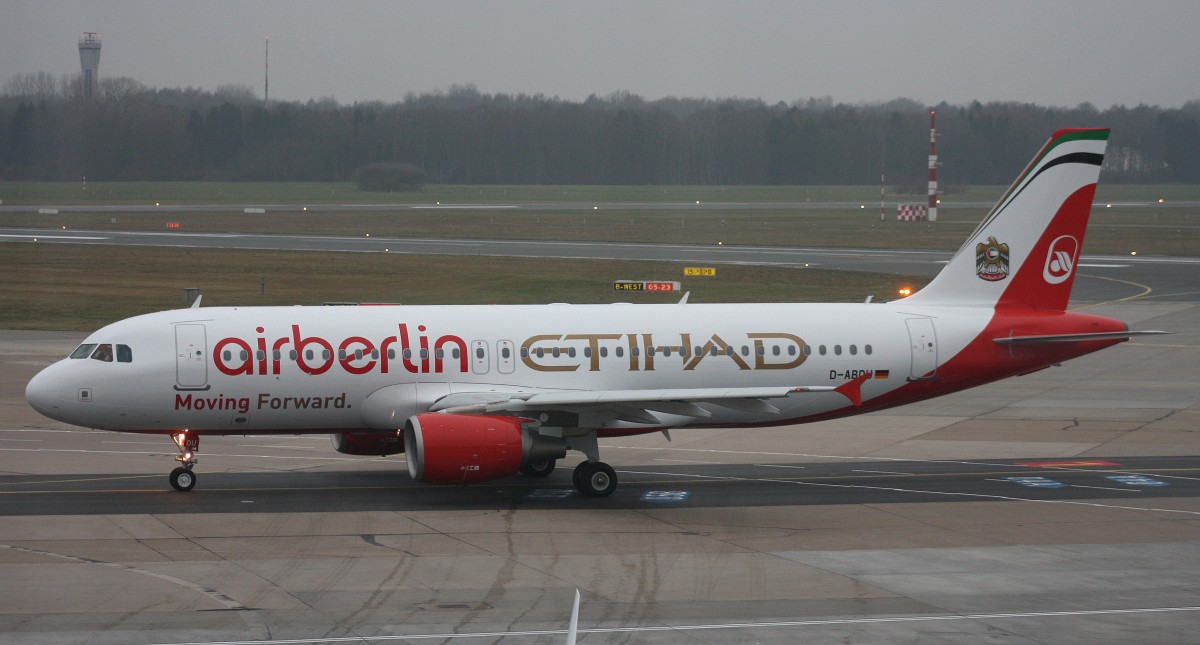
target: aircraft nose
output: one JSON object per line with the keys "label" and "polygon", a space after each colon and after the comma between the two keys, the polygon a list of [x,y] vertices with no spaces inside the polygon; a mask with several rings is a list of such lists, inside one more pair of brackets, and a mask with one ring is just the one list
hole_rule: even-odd
{"label": "aircraft nose", "polygon": [[27,385],[25,395],[30,406],[45,416],[56,419],[61,416],[62,391],[61,380],[56,374],[56,366],[53,365],[44,369],[33,377]]}

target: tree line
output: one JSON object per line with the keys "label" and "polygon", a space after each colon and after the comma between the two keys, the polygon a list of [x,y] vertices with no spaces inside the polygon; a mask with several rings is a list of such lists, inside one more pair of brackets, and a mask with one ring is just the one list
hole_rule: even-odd
{"label": "tree line", "polygon": [[888,184],[919,188],[926,178],[930,109],[936,109],[942,185],[1007,184],[1052,131],[1064,127],[1112,127],[1105,182],[1200,182],[1200,100],[1176,108],[1115,106],[1101,110],[1087,103],[1068,108],[1009,102],[927,106],[904,98],[871,104],[838,104],[828,98],[769,104],[760,100],[668,98],[649,100],[624,92],[573,101],[539,95],[486,94],[471,86],[453,86],[445,91],[408,95],[402,101],[341,104],[331,98],[303,102],[261,101],[248,86],[224,86],[211,91],[188,88],[150,88],[130,78],[101,78],[89,96],[77,78],[37,73],[11,77],[0,92],[0,180],[130,180],[347,181],[366,165],[386,163],[414,165],[432,182],[467,184],[648,184],[686,185],[765,184],[875,184],[885,171]]}

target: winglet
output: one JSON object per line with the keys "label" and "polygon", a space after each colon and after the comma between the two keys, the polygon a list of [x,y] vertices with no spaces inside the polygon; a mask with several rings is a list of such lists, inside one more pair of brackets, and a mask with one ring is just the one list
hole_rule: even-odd
{"label": "winglet", "polygon": [[835,391],[847,397],[855,407],[861,406],[862,402],[862,397],[861,390],[862,384],[873,376],[872,372],[868,371],[863,374],[835,388]]}

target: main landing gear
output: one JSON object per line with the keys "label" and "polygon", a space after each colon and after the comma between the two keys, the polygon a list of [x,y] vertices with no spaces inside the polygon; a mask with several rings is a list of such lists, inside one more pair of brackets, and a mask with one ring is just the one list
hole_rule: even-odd
{"label": "main landing gear", "polygon": [[594,497],[607,497],[615,491],[618,483],[616,474],[613,468],[604,462],[594,461],[583,461],[573,471],[573,483],[576,489],[583,495]]}
{"label": "main landing gear", "polygon": [[[576,489],[583,495],[593,497],[605,497],[611,495],[617,487],[617,478],[614,469],[606,463],[595,461],[583,461],[573,471],[573,483]],[[534,462],[521,467],[520,472],[526,476],[541,478],[547,477],[555,470],[556,460],[547,460],[540,462]]]}
{"label": "main landing gear", "polygon": [[170,472],[169,480],[171,485],[176,491],[187,492],[194,488],[197,478],[193,471],[193,467],[197,461],[194,453],[198,450],[199,436],[185,432],[171,435],[180,453],[174,459],[182,464]]}
{"label": "main landing gear", "polygon": [[573,483],[575,487],[582,495],[592,497],[606,497],[611,495],[616,489],[618,481],[614,469],[606,463],[600,461],[597,435],[593,432],[584,434],[566,437],[568,448],[582,452],[587,460],[578,464],[573,473]]}

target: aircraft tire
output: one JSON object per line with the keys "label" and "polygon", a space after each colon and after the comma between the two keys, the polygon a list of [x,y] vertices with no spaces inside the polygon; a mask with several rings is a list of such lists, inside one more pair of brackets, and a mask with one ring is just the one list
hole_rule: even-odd
{"label": "aircraft tire", "polygon": [[182,492],[187,492],[192,490],[196,483],[196,474],[189,469],[182,467],[177,467],[171,472],[169,477],[171,486],[176,490]]}
{"label": "aircraft tire", "polygon": [[613,468],[604,462],[582,462],[576,469],[573,477],[576,488],[585,496],[596,497],[606,497],[612,494],[617,486],[617,477]]}
{"label": "aircraft tire", "polygon": [[547,477],[555,470],[556,464],[556,460],[551,459],[540,462],[533,462],[520,467],[520,472],[527,476],[541,478]]}

